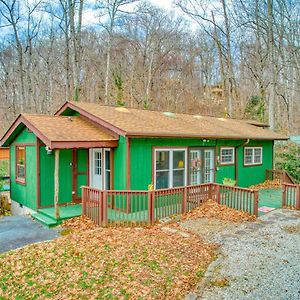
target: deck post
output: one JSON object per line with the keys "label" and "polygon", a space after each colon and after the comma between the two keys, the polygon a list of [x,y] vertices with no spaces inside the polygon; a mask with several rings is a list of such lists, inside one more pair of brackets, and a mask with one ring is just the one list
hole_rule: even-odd
{"label": "deck post", "polygon": [[102,226],[107,226],[107,208],[108,206],[107,201],[108,203],[107,191],[103,191],[102,198]]}
{"label": "deck post", "polygon": [[208,186],[208,199],[207,200],[213,199],[212,198],[213,191],[212,193],[212,191],[213,185],[210,183]]}
{"label": "deck post", "polygon": [[219,184],[215,184],[215,193],[216,201],[219,205],[220,203],[220,185]]}
{"label": "deck post", "polygon": [[154,222],[154,192],[150,190],[148,192],[148,221],[149,225],[152,225]]}
{"label": "deck post", "polygon": [[85,187],[83,187],[85,186],[81,187],[82,191],[82,216],[85,216],[86,214],[86,203],[87,191]]}
{"label": "deck post", "polygon": [[298,210],[300,210],[300,185],[299,183],[296,187],[296,191],[295,204],[295,208]]}
{"label": "deck post", "polygon": [[258,204],[259,196],[259,192],[258,190],[254,190],[253,196],[254,194],[254,200],[253,213],[257,218],[258,216]]}
{"label": "deck post", "polygon": [[182,213],[183,215],[186,211],[187,195],[187,186],[184,186],[183,190],[182,205]]}
{"label": "deck post", "polygon": [[55,218],[58,220],[60,217],[58,202],[59,196],[59,151],[61,150],[57,149],[55,151],[55,161],[54,178],[54,202]]}
{"label": "deck post", "polygon": [[286,191],[286,186],[283,182],[282,184],[282,209],[285,205]]}

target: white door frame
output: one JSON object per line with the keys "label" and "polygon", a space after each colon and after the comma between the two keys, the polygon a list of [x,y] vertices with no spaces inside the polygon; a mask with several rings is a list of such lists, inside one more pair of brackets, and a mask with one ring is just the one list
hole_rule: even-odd
{"label": "white door frame", "polygon": [[[102,148],[92,148],[90,149],[89,150],[89,161],[90,175],[89,173],[90,179],[89,183],[90,187],[91,187],[99,189],[102,189],[103,185],[103,176],[102,178],[103,170],[103,157]],[[98,175],[95,174],[95,153],[98,152],[100,153],[100,174]],[[98,177],[97,179],[97,183],[99,184],[95,184],[95,179],[96,175]]]}
{"label": "white door frame", "polygon": [[[106,186],[106,182],[105,173],[107,172],[106,165],[106,160],[105,153],[108,152],[110,153],[111,149],[109,148],[90,148],[89,151],[89,170],[90,168],[89,174],[89,178],[90,178],[89,182],[89,186],[97,189],[104,190]],[[99,152],[101,160],[100,161],[100,175],[95,175],[95,152]],[[98,180],[99,184],[94,184],[95,182],[95,176],[99,176]],[[111,163],[110,161],[109,171],[111,172]]]}

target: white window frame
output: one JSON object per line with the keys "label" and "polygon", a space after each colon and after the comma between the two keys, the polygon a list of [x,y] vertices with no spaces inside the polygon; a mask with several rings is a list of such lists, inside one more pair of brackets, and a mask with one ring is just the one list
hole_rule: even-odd
{"label": "white window frame", "polygon": [[[249,166],[262,165],[263,161],[263,147],[244,147],[244,166]],[[255,149],[259,149],[261,150],[260,153],[260,161],[258,162],[254,162],[254,156],[255,158],[254,152],[255,154]],[[246,151],[250,149],[251,151],[252,149],[251,159],[251,163],[247,163],[246,160]]]}
{"label": "white window frame", "polygon": [[[235,147],[221,147],[220,150],[220,165],[231,165],[235,163]],[[230,161],[223,162],[222,159],[223,156],[222,153],[223,150],[232,150],[232,160]]]}
{"label": "white window frame", "polygon": [[154,189],[156,189],[156,162],[157,152],[169,151],[169,170],[168,168],[169,175],[168,179],[169,183],[169,186],[166,188],[172,188],[173,186],[173,172],[177,170],[181,170],[181,168],[179,169],[173,169],[173,155],[174,151],[184,151],[185,164],[184,167],[184,186],[188,185],[187,184],[187,175],[188,167],[187,169],[188,164],[187,157],[187,148],[155,148],[154,153],[154,180],[153,178],[154,184]]}

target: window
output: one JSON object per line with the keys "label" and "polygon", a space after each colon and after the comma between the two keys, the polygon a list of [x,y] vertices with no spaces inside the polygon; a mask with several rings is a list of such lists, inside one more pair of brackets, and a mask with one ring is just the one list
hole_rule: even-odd
{"label": "window", "polygon": [[94,165],[95,171],[94,169],[95,175],[101,175],[102,158],[102,156],[101,158],[102,154],[101,151],[95,151],[94,154],[95,158],[94,156]]}
{"label": "window", "polygon": [[258,165],[262,164],[262,147],[245,147],[244,150],[244,165]]}
{"label": "window", "polygon": [[155,188],[158,189],[173,187],[184,186],[186,183],[186,149],[167,149],[159,150],[155,149]]}
{"label": "window", "polygon": [[220,164],[223,165],[229,165],[234,164],[235,160],[235,158],[234,147],[221,147],[220,152]]}
{"label": "window", "polygon": [[16,149],[16,180],[22,183],[25,183],[25,179],[26,179],[25,175],[26,157],[25,150],[25,146],[17,146]]}

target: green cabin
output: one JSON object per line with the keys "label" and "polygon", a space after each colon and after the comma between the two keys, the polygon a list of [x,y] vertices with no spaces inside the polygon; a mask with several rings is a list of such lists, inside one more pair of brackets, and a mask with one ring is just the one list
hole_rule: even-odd
{"label": "green cabin", "polygon": [[[87,186],[102,190],[147,190],[151,184],[158,189],[213,182],[222,183],[227,180],[231,180],[241,187],[247,187],[265,181],[266,169],[273,169],[273,149],[274,141],[286,138],[269,130],[265,124],[250,121],[210,117],[199,115],[181,114],[120,107],[104,106],[94,103],[66,102],[53,116],[21,114],[4,135],[1,141],[2,146],[10,147],[11,198],[15,206],[28,209],[31,213],[54,206],[55,187],[58,189],[58,201],[60,205],[81,204],[81,186]],[[59,177],[55,181],[55,173]]]}

